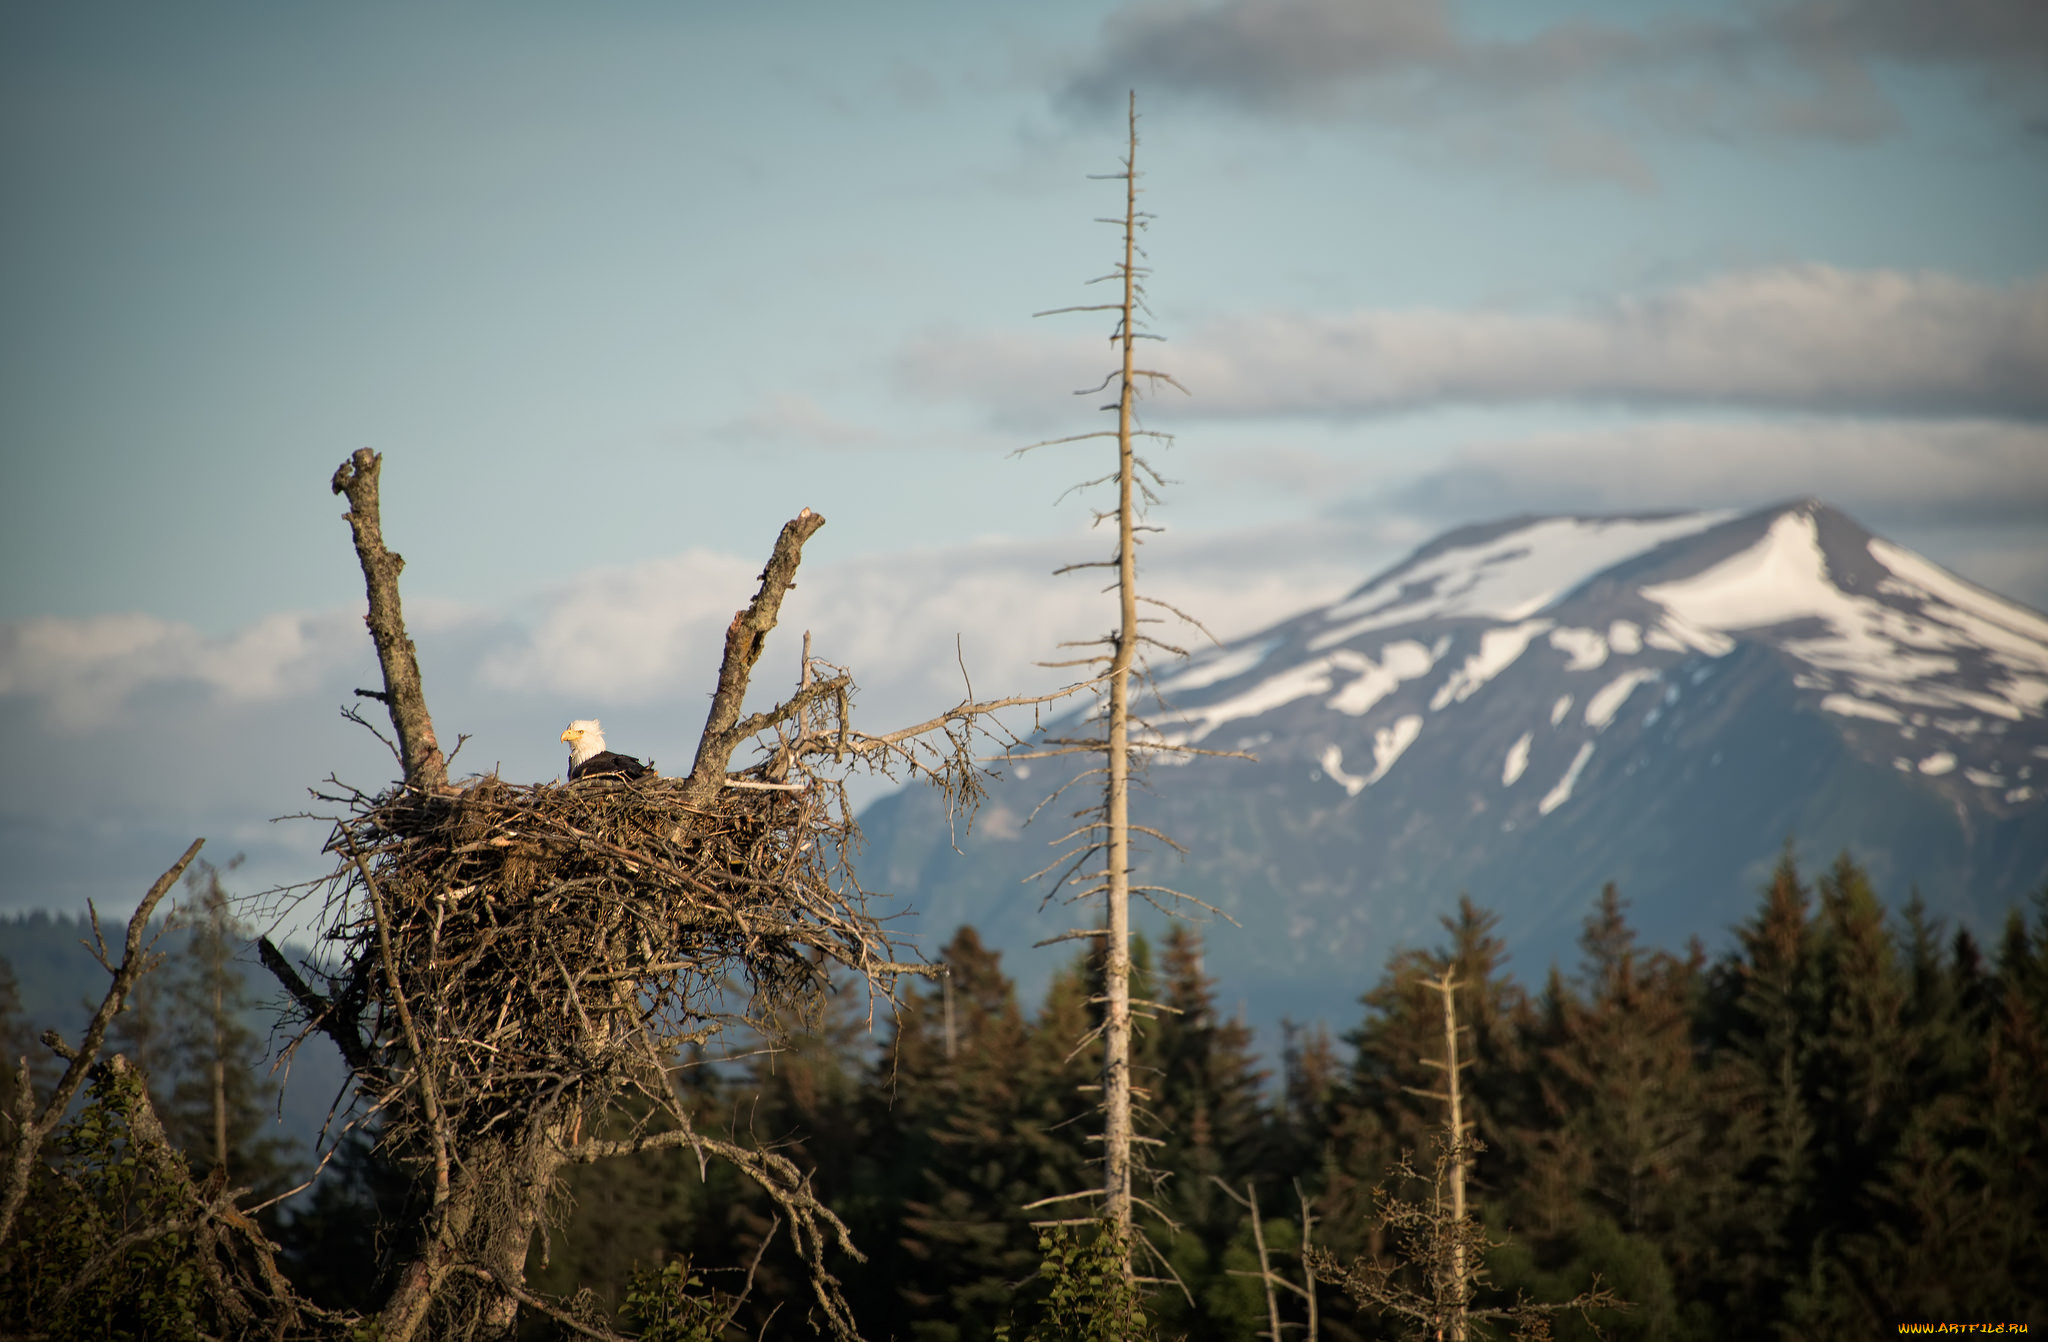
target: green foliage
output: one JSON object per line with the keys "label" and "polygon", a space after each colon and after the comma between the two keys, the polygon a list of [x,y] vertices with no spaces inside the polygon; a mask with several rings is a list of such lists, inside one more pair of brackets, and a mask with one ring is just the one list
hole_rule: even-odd
{"label": "green foliage", "polygon": [[141,1092],[140,1082],[102,1067],[94,1072],[85,1106],[56,1136],[52,1161],[41,1170],[17,1231],[0,1255],[0,1325],[8,1333],[36,1333],[60,1341],[102,1339],[108,1342],[195,1342],[214,1333],[205,1316],[200,1261],[187,1234],[150,1234],[151,1228],[177,1217],[184,1207],[176,1177],[129,1135]]}
{"label": "green foliage", "polygon": [[1126,1270],[1130,1248],[1107,1220],[1084,1234],[1069,1226],[1051,1226],[1040,1233],[1041,1266],[1020,1312],[1024,1331],[1018,1335],[1015,1323],[998,1326],[996,1337],[1021,1342],[1136,1342],[1154,1337],[1141,1290]]}
{"label": "green foliage", "polygon": [[708,1291],[701,1276],[694,1274],[687,1259],[671,1261],[659,1269],[639,1269],[630,1274],[620,1315],[621,1322],[637,1331],[640,1342],[719,1342],[739,1302],[718,1292]]}

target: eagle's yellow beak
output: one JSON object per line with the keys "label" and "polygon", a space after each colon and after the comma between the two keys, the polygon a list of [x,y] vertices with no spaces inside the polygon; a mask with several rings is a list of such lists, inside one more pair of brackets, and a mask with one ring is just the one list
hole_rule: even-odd
{"label": "eagle's yellow beak", "polygon": [[565,730],[559,739],[566,744],[580,738],[580,733],[569,730]]}

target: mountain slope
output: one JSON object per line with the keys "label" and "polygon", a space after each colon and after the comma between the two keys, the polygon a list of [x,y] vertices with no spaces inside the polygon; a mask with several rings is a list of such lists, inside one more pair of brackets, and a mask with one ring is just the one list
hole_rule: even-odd
{"label": "mountain slope", "polygon": [[[1242,922],[1210,930],[1211,970],[1278,1012],[1333,1014],[1399,946],[1427,942],[1461,890],[1496,911],[1525,976],[1572,957],[1579,920],[1604,880],[1618,880],[1645,935],[1670,944],[1696,934],[1715,942],[1742,916],[1788,835],[1810,863],[1849,847],[1895,899],[1916,886],[1935,913],[1984,928],[2048,875],[2048,619],[1960,580],[1814,501],[1751,513],[1517,519],[1449,532],[1334,605],[1305,612],[1162,674],[1150,715],[1162,744],[1134,813],[1188,845],[1185,861],[1154,854],[1146,878],[1188,891]],[[869,808],[865,883],[905,895],[932,939],[972,920],[1003,946],[1023,946],[1077,922],[1036,912],[1038,891],[1017,882],[1047,862],[1052,817],[1021,823],[1053,783],[1019,765],[955,854],[931,797],[901,792]],[[1256,764],[1175,753],[1172,746],[1255,751]]]}

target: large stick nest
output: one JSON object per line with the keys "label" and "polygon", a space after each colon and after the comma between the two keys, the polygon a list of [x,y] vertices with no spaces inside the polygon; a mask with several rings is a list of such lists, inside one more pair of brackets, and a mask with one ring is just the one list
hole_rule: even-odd
{"label": "large stick nest", "polygon": [[623,1082],[660,1075],[678,1045],[705,1042],[736,1022],[768,1031],[812,1015],[838,965],[874,984],[903,971],[842,857],[852,828],[830,786],[727,787],[709,807],[686,803],[687,780],[596,778],[565,784],[514,785],[488,776],[459,791],[328,794],[348,807],[329,844],[342,861],[331,877],[331,941],[341,943],[334,1010],[373,1003],[386,1018],[362,1023],[369,1038],[389,1040],[380,1076],[363,1077],[379,1100],[407,1087],[410,1072],[425,1062],[450,1133],[476,1137],[566,1099],[587,1114],[609,1102]]}

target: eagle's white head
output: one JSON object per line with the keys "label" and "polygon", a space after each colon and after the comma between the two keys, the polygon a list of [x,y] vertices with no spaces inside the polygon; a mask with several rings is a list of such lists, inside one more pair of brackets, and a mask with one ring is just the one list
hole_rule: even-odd
{"label": "eagle's white head", "polygon": [[570,767],[573,769],[596,755],[604,752],[607,748],[599,719],[573,720],[563,732],[560,740],[571,745]]}

